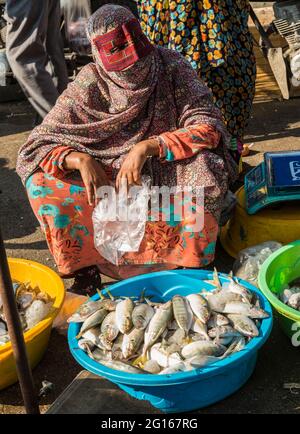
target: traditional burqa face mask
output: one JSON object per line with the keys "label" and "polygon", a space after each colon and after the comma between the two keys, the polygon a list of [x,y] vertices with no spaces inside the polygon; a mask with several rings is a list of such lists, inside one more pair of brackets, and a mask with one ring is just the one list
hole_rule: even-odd
{"label": "traditional burqa face mask", "polygon": [[132,19],[118,26],[104,35],[100,35],[94,38],[93,42],[98,51],[102,63],[106,71],[123,71],[133,65],[141,59],[149,55],[154,49],[151,43],[143,33],[139,23],[137,19]]}

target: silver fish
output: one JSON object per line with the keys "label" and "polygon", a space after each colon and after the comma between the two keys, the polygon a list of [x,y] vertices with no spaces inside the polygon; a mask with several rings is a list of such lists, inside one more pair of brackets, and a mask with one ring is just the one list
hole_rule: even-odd
{"label": "silver fish", "polygon": [[101,332],[109,341],[113,341],[117,336],[119,332],[119,329],[116,323],[116,312],[112,311],[105,317],[101,325]]}
{"label": "silver fish", "polygon": [[145,329],[150,321],[154,314],[154,309],[148,304],[143,304],[145,303],[138,305],[133,309],[132,317],[132,321],[135,328],[140,329]]}
{"label": "silver fish", "polygon": [[103,364],[104,364],[103,361],[112,361],[110,353],[97,348],[92,351],[88,348],[87,347],[87,351],[90,357],[94,360]]}
{"label": "silver fish", "polygon": [[252,292],[250,291],[245,287],[233,280],[235,279],[231,278],[230,282],[225,282],[222,286],[222,290],[238,294],[250,302],[251,302],[252,296]]}
{"label": "silver fish", "polygon": [[173,312],[172,305],[172,301],[168,301],[167,303],[161,305],[156,311],[154,315],[150,321],[147,328],[145,332],[144,341],[143,356],[145,356],[149,348],[157,341],[164,331],[172,317]]}
{"label": "silver fish", "polygon": [[108,312],[104,309],[100,309],[96,311],[85,320],[82,325],[79,333],[77,337],[78,338],[80,338],[83,334],[84,333],[91,328],[98,326],[102,323],[103,320],[106,316]]}
{"label": "silver fish", "polygon": [[122,362],[118,360],[104,360],[102,359],[98,362],[105,366],[111,369],[118,370],[124,372],[136,374],[142,374],[142,373],[146,374],[148,373],[144,371],[131,365],[124,362]]}
{"label": "silver fish", "polygon": [[132,320],[132,313],[134,308],[134,304],[132,300],[130,298],[126,298],[117,304],[116,309],[116,322],[120,332],[124,334],[128,333],[131,329],[133,325]]}
{"label": "silver fish", "polygon": [[[84,303],[78,307],[77,311],[67,320],[68,323],[73,322],[77,323],[78,322],[83,322],[94,313],[100,309],[104,309],[109,311],[114,309],[110,309],[113,307],[115,308],[116,303],[111,301],[110,299],[105,299],[103,300],[91,301]],[[107,309],[104,308],[107,307]]]}
{"label": "silver fish", "polygon": [[100,334],[98,338],[98,342],[97,346],[101,349],[105,350],[106,351],[110,351],[112,350],[113,342],[107,338],[104,334]]}
{"label": "silver fish", "polygon": [[227,326],[223,326],[210,329],[208,332],[209,337],[214,338],[222,338],[227,337],[225,338],[232,337],[237,337],[241,336],[240,332],[239,332],[232,327],[228,325]]}
{"label": "silver fish", "polygon": [[228,325],[229,323],[229,321],[227,317],[219,313],[212,312],[211,315],[211,316],[207,324],[208,328],[212,328],[222,326]]}
{"label": "silver fish", "polygon": [[238,331],[243,335],[245,336],[254,337],[259,336],[259,332],[254,322],[248,317],[244,315],[232,314],[228,314],[228,317],[233,324],[234,328]]}
{"label": "silver fish", "polygon": [[207,326],[197,318],[194,317],[193,320],[191,328],[192,331],[203,336],[203,339],[208,340],[210,340],[210,338],[207,332]]}
{"label": "silver fish", "polygon": [[220,356],[221,355],[226,351],[226,347],[217,344],[211,341],[197,341],[189,344],[184,347],[183,348],[181,353],[184,358],[192,358],[193,356],[202,355]]}
{"label": "silver fish", "polygon": [[170,354],[162,347],[160,343],[156,343],[158,344],[153,345],[150,350],[150,359],[155,361],[163,368],[176,365],[177,364],[182,360],[179,354],[178,353],[174,353]]}
{"label": "silver fish", "polygon": [[124,335],[120,334],[119,334],[115,341],[113,342],[112,353],[112,358],[115,359],[122,359],[123,357],[122,350],[122,346]]}
{"label": "silver fish", "polygon": [[88,339],[82,338],[78,340],[78,347],[87,353],[88,349],[92,352],[95,347],[94,343]]}
{"label": "silver fish", "polygon": [[185,331],[186,335],[187,335],[192,323],[192,314],[191,309],[189,305],[184,298],[178,295],[177,295],[172,298],[174,316],[177,323],[179,327],[180,328]]}
{"label": "silver fish", "polygon": [[288,305],[294,309],[299,310],[300,310],[300,292],[296,293],[293,293],[290,297],[287,303]]}
{"label": "silver fish", "polygon": [[123,339],[122,346],[122,353],[124,358],[127,359],[135,354],[140,347],[143,341],[144,337],[144,330],[142,329],[138,329],[134,328],[129,334],[125,334]]}
{"label": "silver fish", "polygon": [[237,301],[232,301],[234,302],[226,303],[226,304],[224,308],[223,313],[230,314],[240,314],[248,316],[252,318],[259,319],[261,319],[269,317],[269,314],[262,309],[257,307],[252,307],[250,304]]}
{"label": "silver fish", "polygon": [[179,362],[178,364],[171,366],[167,367],[160,371],[159,375],[164,375],[177,373],[186,370],[186,367],[184,362]]}
{"label": "silver fish", "polygon": [[158,363],[154,360],[148,360],[144,365],[144,370],[147,372],[154,374],[158,374],[161,370],[161,368]]}
{"label": "silver fish", "polygon": [[185,339],[185,331],[179,328],[173,332],[171,336],[169,337],[167,341],[169,345],[173,344],[182,345]]}
{"label": "silver fish", "polygon": [[195,369],[207,366],[213,363],[220,361],[220,358],[215,356],[203,355],[198,355],[186,360],[187,363],[191,365]]}
{"label": "silver fish", "polygon": [[41,321],[48,315],[50,311],[52,306],[52,302],[45,304],[43,301],[39,300],[34,300],[28,308],[26,309],[25,314],[25,318],[28,329],[30,329],[40,322]]}
{"label": "silver fish", "polygon": [[190,294],[186,297],[194,314],[199,320],[205,324],[208,322],[210,315],[210,310],[207,303],[206,299],[199,294]]}

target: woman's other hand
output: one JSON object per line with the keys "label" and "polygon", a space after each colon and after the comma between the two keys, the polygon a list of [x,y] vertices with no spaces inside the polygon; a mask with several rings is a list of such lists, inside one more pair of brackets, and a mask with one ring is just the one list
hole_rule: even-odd
{"label": "woman's other hand", "polygon": [[110,185],[110,182],[107,176],[105,171],[99,162],[97,162],[94,158],[87,154],[78,152],[72,152],[67,155],[64,161],[64,168],[68,170],[77,170],[80,172],[87,194],[88,202],[90,206],[97,206],[97,189],[102,186]]}
{"label": "woman's other hand", "polygon": [[141,185],[141,173],[146,160],[148,156],[152,156],[159,155],[159,143],[158,139],[149,139],[140,142],[135,145],[128,154],[125,159],[120,169],[116,179],[116,188],[119,190],[123,182],[126,182],[127,186],[134,185]]}

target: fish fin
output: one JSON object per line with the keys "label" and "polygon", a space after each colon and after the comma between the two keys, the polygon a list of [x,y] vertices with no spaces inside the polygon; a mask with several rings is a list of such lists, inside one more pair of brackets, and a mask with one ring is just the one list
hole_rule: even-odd
{"label": "fish fin", "polygon": [[151,306],[151,307],[160,305],[162,303],[157,303],[153,302],[147,298],[145,296],[145,300],[147,304]]}
{"label": "fish fin", "polygon": [[131,364],[133,365],[131,366],[139,367],[141,365],[143,366],[147,361],[148,359],[147,354],[143,354],[141,355],[134,360],[133,360]]}
{"label": "fish fin", "polygon": [[217,288],[220,289],[221,289],[222,286],[219,278],[218,272],[216,267],[214,267],[213,278],[214,283]]}
{"label": "fish fin", "polygon": [[80,331],[76,337],[76,339],[80,339],[82,337],[83,333],[81,332]]}
{"label": "fish fin", "polygon": [[141,303],[143,303],[144,299],[145,301],[145,296],[146,288],[143,288],[141,292],[141,293],[140,297],[138,301]]}

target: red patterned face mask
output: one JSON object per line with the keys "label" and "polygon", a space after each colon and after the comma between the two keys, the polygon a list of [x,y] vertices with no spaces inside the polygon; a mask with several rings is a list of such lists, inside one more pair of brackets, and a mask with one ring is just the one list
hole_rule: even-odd
{"label": "red patterned face mask", "polygon": [[103,35],[97,37],[93,39],[93,42],[97,48],[102,62],[107,71],[121,71],[137,62],[140,59],[148,55],[154,48],[153,46],[143,33],[138,20],[133,19],[117,27],[111,31]]}

